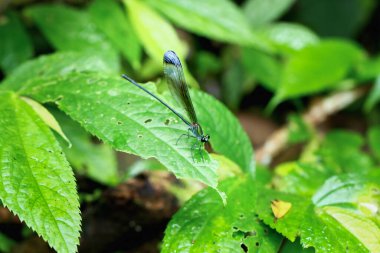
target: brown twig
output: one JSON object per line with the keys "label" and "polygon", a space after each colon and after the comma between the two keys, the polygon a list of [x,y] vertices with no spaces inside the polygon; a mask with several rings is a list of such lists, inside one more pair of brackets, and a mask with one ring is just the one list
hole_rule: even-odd
{"label": "brown twig", "polygon": [[[368,91],[368,87],[361,86],[357,88],[349,90],[343,91],[338,92],[323,98],[316,102],[311,104],[309,108],[306,113],[302,115],[304,122],[314,128],[322,123],[331,115],[343,109],[355,101],[362,96]],[[276,155],[277,155],[287,147],[288,143],[289,126],[288,124],[275,131],[263,145],[262,147],[257,150],[256,155],[256,161],[260,164],[266,165],[270,165]]]}

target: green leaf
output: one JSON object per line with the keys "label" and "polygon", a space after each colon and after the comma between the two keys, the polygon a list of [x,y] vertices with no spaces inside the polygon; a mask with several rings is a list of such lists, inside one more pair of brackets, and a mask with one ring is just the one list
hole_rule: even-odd
{"label": "green leaf", "polygon": [[258,30],[258,33],[270,43],[276,52],[287,55],[292,54],[310,45],[318,44],[319,40],[318,36],[308,28],[299,24],[291,23],[275,23],[263,27]]}
{"label": "green leaf", "polygon": [[292,144],[297,143],[304,142],[310,140],[312,136],[311,128],[303,119],[300,115],[296,114],[292,114],[288,116],[289,126],[289,131],[288,142]]}
{"label": "green leaf", "polygon": [[285,13],[292,5],[296,0],[246,0],[243,7],[244,12],[253,28],[270,22],[275,20]]}
{"label": "green leaf", "polygon": [[220,189],[226,193],[229,201],[225,207],[219,200],[219,196],[209,188],[200,192],[188,201],[174,216],[167,227],[161,252],[249,252],[277,252],[282,238],[265,226],[257,219],[255,219],[255,208],[254,199],[256,194],[255,182],[250,179],[233,178],[225,181],[221,184]]}
{"label": "green leaf", "polygon": [[360,63],[357,67],[356,72],[357,70],[356,77],[356,78],[360,80],[361,81],[368,81],[377,78],[380,74],[380,56],[378,55],[372,58],[366,59]]}
{"label": "green leaf", "polygon": [[[292,241],[299,235],[304,247],[314,247],[317,252],[343,252],[347,251],[354,252],[377,252],[380,248],[380,229],[372,219],[352,209],[353,204],[360,205],[352,195],[356,196],[362,191],[368,191],[368,181],[364,180],[359,174],[355,174],[332,178],[327,182],[315,196],[313,204],[309,199],[302,197],[268,190],[264,190],[258,199],[257,207],[260,218],[266,223]],[[290,202],[292,206],[288,213],[284,217],[275,220],[270,206],[270,202],[275,199]],[[321,206],[321,197],[326,200],[328,199],[334,201],[325,202]],[[341,206],[337,206],[338,202]],[[334,181],[339,184],[334,184]]]}
{"label": "green leaf", "polygon": [[38,5],[34,5],[26,10],[26,15],[32,18],[42,32],[55,49],[63,51],[84,51],[101,52],[108,55],[111,59],[117,59],[118,57],[116,52],[106,37],[97,27],[88,13],[67,6],[50,4],[42,4]]}
{"label": "green leaf", "polygon": [[97,0],[93,1],[89,8],[89,12],[92,19],[98,27],[108,38],[111,42],[115,48],[117,48],[130,63],[132,67],[136,69],[140,68],[140,63],[142,54],[142,50],[136,34],[135,33],[129,20],[125,15],[116,1],[110,0]]}
{"label": "green leaf", "polygon": [[0,65],[6,74],[10,74],[11,71],[20,64],[32,56],[33,52],[33,47],[31,41],[20,20],[15,12],[10,11],[1,17],[0,24],[0,36],[1,40],[0,47]]}
{"label": "green leaf", "polygon": [[62,137],[71,148],[71,144],[72,145],[70,141],[63,132],[60,126],[54,117],[47,109],[37,102],[29,98],[25,97],[21,97],[25,102],[29,104],[46,125],[47,125]]}
{"label": "green leaf", "polygon": [[[217,176],[216,172],[217,164],[214,160],[210,159],[207,153],[203,152],[204,161],[194,162],[199,154],[197,150],[192,150],[192,145],[198,145],[196,140],[183,138],[176,146],[177,141],[181,134],[187,134],[187,126],[161,104],[153,98],[121,78],[111,78],[91,73],[87,74],[73,74],[61,79],[36,80],[23,92],[41,102],[55,102],[58,107],[79,123],[88,131],[118,150],[138,155],[144,158],[154,157],[180,178],[191,178],[199,180],[215,188],[217,184]],[[205,131],[209,130],[207,124],[203,124]]]}
{"label": "green leaf", "polygon": [[285,67],[281,83],[276,95],[277,98],[281,99],[298,97],[303,95],[307,95],[326,90],[330,90],[336,87],[337,83],[346,77],[348,72],[363,56],[362,50],[350,42],[342,40],[324,40],[318,44],[309,46],[297,52],[290,58]]}
{"label": "green leaf", "polygon": [[375,127],[371,127],[368,132],[368,142],[372,152],[379,162],[380,160],[380,141],[379,143],[380,137],[380,126],[373,126]]}
{"label": "green leaf", "polygon": [[15,241],[9,238],[4,234],[0,232],[0,251],[3,252],[10,252],[12,248],[16,243]]}
{"label": "green leaf", "polygon": [[365,102],[364,107],[364,108],[366,112],[370,112],[380,101],[380,74],[376,79],[376,80]]}
{"label": "green leaf", "polygon": [[41,236],[58,252],[75,252],[79,241],[80,219],[79,203],[73,173],[66,160],[54,136],[49,129],[37,115],[32,108],[14,94],[9,92],[0,92],[0,144],[0,167],[1,171],[0,190],[1,201],[24,222]]}
{"label": "green leaf", "polygon": [[70,73],[94,71],[94,72],[113,73],[117,73],[117,68],[114,61],[108,59],[101,54],[97,54],[81,52],[59,52],[50,55],[46,55],[29,61],[20,66],[5,80],[1,83],[0,88],[17,91],[23,88],[30,81],[37,78],[38,79],[56,76],[57,77]]}
{"label": "green leaf", "polygon": [[144,2],[136,0],[124,0],[128,10],[128,15],[135,31],[147,52],[157,63],[161,64],[163,55],[168,50],[174,50],[181,58],[185,56],[186,49],[184,43],[179,38],[173,26],[159,15]]}
{"label": "green leaf", "polygon": [[239,165],[242,170],[246,172],[253,173],[254,171],[254,164],[253,149],[249,138],[235,116],[220,102],[211,96],[201,92],[194,92],[191,94],[198,117],[203,129],[211,136],[210,140],[213,150],[225,156]]}
{"label": "green leaf", "polygon": [[282,66],[278,60],[273,56],[263,52],[250,48],[243,48],[242,53],[242,59],[243,65],[248,74],[251,75],[260,82],[263,86],[271,91],[275,91],[281,79]]}
{"label": "green leaf", "polygon": [[61,143],[62,148],[69,162],[73,166],[77,173],[85,175],[98,182],[111,186],[115,185],[120,181],[117,169],[116,155],[109,145],[102,143],[95,144],[92,141],[91,135],[86,132],[79,124],[57,110],[53,110],[54,115],[57,119],[62,127],[63,130],[71,141],[72,145],[70,148],[66,143],[62,142]]}
{"label": "green leaf", "polygon": [[[261,49],[268,50],[270,49],[266,43],[260,37],[253,33],[246,18],[235,4],[228,0],[194,0],[190,1],[184,0],[162,0],[158,1],[154,0],[147,0],[147,3],[155,8],[169,18],[172,22],[181,27],[200,35],[217,40],[247,46],[253,46]],[[170,37],[165,37],[166,39]]]}

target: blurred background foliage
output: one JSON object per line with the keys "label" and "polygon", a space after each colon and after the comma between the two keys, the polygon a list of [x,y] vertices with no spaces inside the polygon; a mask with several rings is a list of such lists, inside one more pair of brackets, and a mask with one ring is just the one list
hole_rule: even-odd
{"label": "blurred background foliage", "polygon": [[[218,98],[239,116],[255,147],[260,147],[268,136],[280,125],[289,122],[289,144],[305,142],[315,137],[315,130],[304,122],[300,114],[314,101],[329,94],[363,88],[367,93],[321,129],[344,128],[358,131],[366,135],[375,159],[380,160],[379,131],[380,71],[380,5],[377,0],[161,0],[74,0],[60,1],[4,0],[0,3],[0,63],[2,87],[16,90],[22,87],[23,77],[31,73],[45,77],[59,73],[97,71],[117,76],[124,72],[141,82],[162,78],[162,54],[169,49],[176,51],[184,64],[188,83],[194,88],[200,88]],[[107,145],[99,142],[65,115],[54,108],[49,108],[74,146],[70,150],[63,140],[62,146],[69,161],[79,175],[86,175],[98,183],[112,186],[139,173],[148,167],[153,170],[159,170],[163,167],[155,162],[137,163],[126,173],[119,173],[127,167],[126,162]],[[319,152],[343,158],[323,161],[337,172],[351,158],[350,167],[345,169],[355,171],[374,166],[359,150],[364,141],[356,135],[337,132],[329,135]],[[316,187],[298,182],[303,180],[295,171],[289,172],[291,180],[286,182],[275,181],[279,189],[288,188],[286,184],[297,185],[301,188],[296,191],[311,195],[310,188],[317,188],[325,179],[334,174],[327,171]],[[276,170],[279,175],[287,171],[289,164],[283,164]],[[29,60],[39,61],[39,65],[46,68],[33,68]],[[84,193],[81,197],[87,200],[94,197]],[[301,158],[307,161],[311,159],[307,153]],[[12,245],[11,241],[0,238],[7,245]]]}

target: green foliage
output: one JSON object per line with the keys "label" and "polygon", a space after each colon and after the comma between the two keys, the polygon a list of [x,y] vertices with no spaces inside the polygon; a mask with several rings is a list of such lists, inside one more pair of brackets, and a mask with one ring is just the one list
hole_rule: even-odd
{"label": "green foliage", "polygon": [[0,196],[2,203],[15,213],[29,226],[50,243],[53,248],[60,252],[75,252],[78,243],[80,225],[79,204],[73,174],[54,136],[49,129],[28,104],[17,97],[13,92],[0,92],[0,127],[1,131],[0,140],[1,172]]}
{"label": "green foliage", "polygon": [[221,203],[217,194],[209,189],[206,189],[200,192],[184,205],[182,209],[175,215],[169,224],[165,232],[165,236],[161,252],[242,252],[243,250],[251,252],[276,252],[281,243],[281,238],[257,219],[255,217],[256,206],[253,200],[257,194],[254,181],[248,177],[246,178],[233,178],[223,182],[220,187],[227,195],[228,201],[226,207]]}
{"label": "green foliage", "polygon": [[[299,235],[304,247],[314,247],[317,252],[340,252],[348,250],[354,252],[375,252],[379,251],[380,247],[379,241],[380,231],[374,220],[376,213],[368,216],[361,212],[357,212],[358,207],[369,203],[361,200],[366,199],[357,197],[362,194],[368,195],[372,191],[379,191],[378,179],[369,179],[358,174],[347,174],[339,177],[332,177],[317,191],[311,200],[301,196],[266,190],[262,193],[261,198],[258,198],[257,211],[264,222],[272,227],[292,241]],[[278,199],[289,202],[293,205],[290,211],[281,219],[275,220],[268,204],[272,199]],[[378,205],[379,198],[377,195],[369,205]],[[360,230],[365,227],[365,231]]]}
{"label": "green foliage", "polygon": [[282,15],[294,2],[294,0],[249,0],[245,1],[243,9],[245,14],[247,17],[250,23],[253,27],[269,23],[269,22],[273,21]]}
{"label": "green foliage", "polygon": [[135,33],[133,30],[129,21],[119,5],[115,1],[107,0],[109,1],[100,0],[96,0],[90,5],[89,10],[90,15],[94,22],[98,27],[108,38],[114,47],[119,50],[128,61],[129,61],[133,68],[137,69],[140,68],[140,63],[142,51],[141,46]]}
{"label": "green foliage", "polygon": [[363,57],[363,52],[357,46],[350,42],[342,40],[326,40],[314,45],[308,46],[294,54],[289,60],[285,66],[281,82],[276,95],[278,99],[291,98],[315,93],[324,90],[332,89],[338,85],[339,81],[340,81],[347,76],[349,70]]}
{"label": "green foliage", "polygon": [[95,144],[93,143],[90,135],[76,122],[72,120],[59,111],[54,110],[54,115],[65,133],[67,133],[69,139],[72,145],[68,146],[66,142],[61,141],[61,146],[70,164],[75,168],[77,173],[85,175],[97,181],[111,186],[116,184],[120,181],[118,176],[116,159],[115,154],[109,145],[103,143]]}
{"label": "green foliage", "polygon": [[[380,130],[377,124],[368,128],[366,140],[358,133],[334,129],[327,131],[307,125],[299,115],[289,116],[288,143],[306,144],[299,158],[279,163],[274,170],[255,164],[254,153],[250,140],[237,119],[223,104],[195,87],[205,87],[235,110],[242,108],[260,112],[271,98],[270,109],[287,100],[292,101],[281,108],[287,115],[274,114],[271,120],[280,121],[287,118],[289,105],[297,104],[300,111],[316,95],[373,84],[371,91],[350,109],[350,113],[362,108],[372,116],[364,115],[372,123],[378,123],[380,60],[377,45],[366,45],[366,38],[360,35],[361,46],[349,38],[363,27],[377,4],[374,0],[348,0],[344,6],[337,1],[251,0],[236,2],[229,0],[107,0],[95,0],[74,4],[32,4],[12,3],[0,20],[0,66],[2,79],[0,85],[0,201],[58,252],[76,252],[81,228],[78,198],[72,167],[76,173],[107,186],[113,186],[146,170],[168,170],[183,180],[185,187],[170,185],[167,189],[177,197],[180,204],[189,199],[170,221],[162,245],[162,252],[380,252],[379,184]],[[176,116],[156,100],[120,77],[121,71],[139,81],[155,80],[142,85],[171,105],[175,102],[168,94],[165,83],[155,79],[162,71],[162,55],[167,50],[174,50],[180,56],[188,82],[193,88],[190,92],[199,121],[205,133],[209,134],[212,151],[207,152],[196,139],[186,137],[189,128]],[[149,160],[135,163],[125,174],[119,171],[115,150],[130,153]],[[275,218],[270,204],[275,200],[289,202],[292,206],[284,216]],[[0,250],[10,250],[15,243],[0,233]],[[201,185],[207,188],[191,196]],[[326,35],[340,35],[345,37],[325,38]],[[261,126],[247,123],[247,129]],[[334,105],[324,108],[328,114]],[[198,86],[192,74],[202,83]],[[183,109],[175,107],[185,116]]]}
{"label": "green foliage", "polygon": [[110,54],[109,57],[115,54],[114,50],[111,44],[90,19],[92,18],[87,14],[70,7],[62,5],[56,5],[44,4],[42,5],[36,5],[31,7],[26,10],[26,15],[30,17],[37,25],[49,41],[57,50],[72,51],[85,51],[90,50],[95,51],[106,52]]}
{"label": "green foliage", "polygon": [[161,12],[177,25],[195,33],[214,39],[246,46],[249,45],[264,49],[268,49],[268,47],[264,41],[254,33],[252,31],[247,20],[239,8],[230,1],[228,0],[210,0],[206,1],[198,0],[189,1],[185,0],[163,0],[159,1],[151,0],[147,0],[147,2]]}
{"label": "green foliage", "polygon": [[1,39],[0,48],[0,65],[1,69],[3,69],[5,73],[10,74],[11,71],[20,64],[32,56],[33,52],[33,47],[30,39],[17,14],[12,11],[8,11],[2,18],[0,22],[0,35]]}

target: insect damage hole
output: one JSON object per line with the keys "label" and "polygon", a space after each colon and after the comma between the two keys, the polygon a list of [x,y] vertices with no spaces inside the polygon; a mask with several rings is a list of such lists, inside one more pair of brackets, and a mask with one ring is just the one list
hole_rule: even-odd
{"label": "insect damage hole", "polygon": [[152,119],[148,119],[144,121],[144,123],[148,123],[152,121]]}
{"label": "insect damage hole", "polygon": [[244,252],[248,252],[248,248],[243,242],[241,245],[241,249],[242,248]]}

